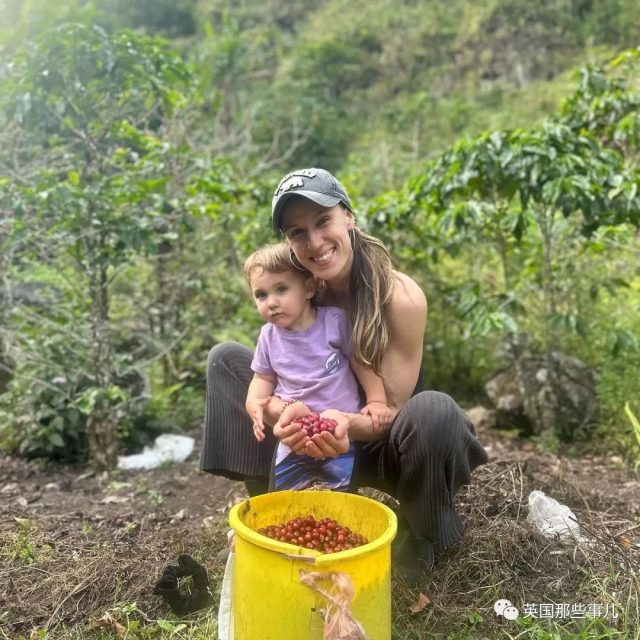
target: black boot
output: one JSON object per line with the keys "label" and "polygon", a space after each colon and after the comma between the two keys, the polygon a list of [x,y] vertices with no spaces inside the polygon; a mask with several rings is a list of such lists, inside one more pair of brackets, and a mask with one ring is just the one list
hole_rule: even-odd
{"label": "black boot", "polygon": [[269,478],[257,477],[249,477],[244,480],[246,490],[251,498],[256,496],[268,493],[269,487]]}
{"label": "black boot", "polygon": [[436,545],[423,538],[418,538],[413,535],[407,521],[400,515],[398,521],[398,532],[392,544],[392,558],[393,566],[401,578],[410,585],[415,585],[425,578],[429,570],[433,567],[435,559],[434,549]]}

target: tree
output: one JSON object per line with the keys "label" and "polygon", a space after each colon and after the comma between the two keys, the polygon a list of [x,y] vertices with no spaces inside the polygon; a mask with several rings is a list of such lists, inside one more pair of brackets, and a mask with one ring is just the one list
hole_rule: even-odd
{"label": "tree", "polygon": [[[577,233],[587,237],[601,226],[640,222],[639,173],[637,169],[627,167],[621,154],[600,145],[594,137],[556,121],[550,121],[533,129],[487,133],[461,142],[426,166],[421,176],[412,183],[403,205],[377,213],[378,221],[395,232],[406,229],[427,229],[428,237],[420,233],[414,236],[412,245],[417,252],[425,245],[434,246],[433,239],[440,238],[436,246],[455,252],[474,242],[490,244],[500,257],[504,293],[510,294],[524,264],[516,256],[526,232],[534,232],[540,241],[536,276],[540,277],[544,314],[548,321],[547,347],[552,347],[553,319],[559,314],[560,281],[554,272],[558,259],[567,258],[565,239]],[[570,217],[580,215],[579,224],[566,222]]]}
{"label": "tree", "polygon": [[588,65],[581,69],[578,88],[566,101],[561,112],[561,120],[575,131],[587,131],[596,137],[601,144],[617,150],[629,163],[637,165],[640,146],[640,48],[625,51],[616,56],[606,65]]}
{"label": "tree", "polygon": [[89,449],[96,468],[114,466],[118,443],[117,411],[128,396],[118,383],[120,378],[110,322],[110,291],[115,278],[134,253],[144,250],[157,251],[167,227],[162,211],[157,208],[157,197],[168,184],[167,158],[174,150],[162,140],[173,112],[181,103],[189,74],[181,58],[163,42],[125,32],[109,35],[97,26],[64,25],[44,33],[19,52],[9,66],[2,85],[2,123],[11,141],[2,156],[4,180],[3,206],[12,212],[25,254],[55,270],[71,298],[77,314],[87,311],[88,351],[85,387],[81,396],[73,399],[77,408],[86,414]]}
{"label": "tree", "polygon": [[[495,131],[461,141],[431,162],[399,193],[380,199],[369,212],[375,232],[384,234],[400,247],[400,254],[424,272],[442,254],[455,255],[471,265],[465,279],[459,272],[458,286],[451,290],[452,276],[439,293],[454,304],[444,314],[456,313],[466,323],[468,337],[498,332],[513,334],[524,326],[542,325],[543,351],[548,355],[559,346],[559,335],[567,329],[586,338],[589,329],[581,301],[600,286],[625,286],[624,278],[606,276],[609,281],[581,280],[577,269],[581,255],[603,249],[591,240],[599,230],[627,225],[636,228],[640,223],[640,171],[633,161],[637,146],[632,137],[627,137],[624,148],[610,142],[615,139],[615,122],[628,123],[637,116],[633,97],[597,96],[598,116],[587,115],[586,99],[578,101],[583,112],[571,113],[568,106],[561,116],[529,129]],[[589,129],[584,122],[601,123]],[[630,336],[629,345],[638,343]]]}

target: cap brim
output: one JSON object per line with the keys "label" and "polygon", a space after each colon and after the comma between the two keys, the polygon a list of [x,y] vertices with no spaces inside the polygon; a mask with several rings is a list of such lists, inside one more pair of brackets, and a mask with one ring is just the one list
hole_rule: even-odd
{"label": "cap brim", "polygon": [[277,234],[281,229],[281,218],[284,207],[287,202],[293,198],[300,197],[310,200],[319,205],[325,207],[331,207],[335,206],[342,201],[340,197],[331,196],[313,191],[297,190],[298,191],[286,192],[281,194],[273,208],[272,215],[272,223],[273,229]]}

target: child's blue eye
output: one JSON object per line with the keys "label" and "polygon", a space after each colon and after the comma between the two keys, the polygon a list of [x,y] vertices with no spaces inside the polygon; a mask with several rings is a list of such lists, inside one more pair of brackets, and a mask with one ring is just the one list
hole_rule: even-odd
{"label": "child's blue eye", "polygon": [[288,289],[286,286],[282,286],[277,288],[277,293],[281,294],[285,293]]}
{"label": "child's blue eye", "polygon": [[255,293],[254,295],[256,299],[263,299],[267,296],[262,292],[257,292],[259,293]]}

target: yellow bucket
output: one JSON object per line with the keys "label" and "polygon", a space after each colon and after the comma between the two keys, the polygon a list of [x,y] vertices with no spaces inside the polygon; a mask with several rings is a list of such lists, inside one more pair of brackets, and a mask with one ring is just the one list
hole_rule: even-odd
{"label": "yellow bucket", "polygon": [[[359,495],[327,491],[279,491],[258,496],[234,506],[230,513],[230,524],[236,535],[233,598],[235,640],[322,640],[323,620],[318,610],[327,606],[325,599],[300,582],[300,572],[344,572],[350,576],[355,592],[351,605],[352,616],[363,626],[369,640],[391,640],[391,591],[390,568],[391,543],[397,531],[397,518],[391,509],[375,501]],[[317,519],[330,518],[368,539],[369,543],[356,548],[330,554],[326,554],[271,539],[257,533],[257,529],[311,514]]]}

